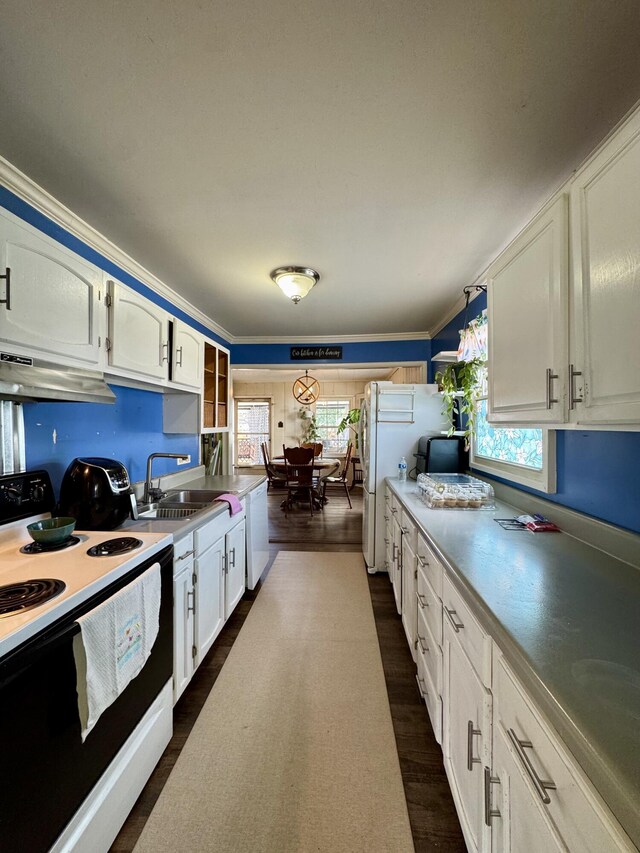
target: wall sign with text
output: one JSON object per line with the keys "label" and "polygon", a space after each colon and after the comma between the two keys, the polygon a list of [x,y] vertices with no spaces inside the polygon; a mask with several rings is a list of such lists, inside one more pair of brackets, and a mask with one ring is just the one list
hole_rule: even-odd
{"label": "wall sign with text", "polygon": [[342,346],[326,346],[322,347],[318,346],[310,347],[296,346],[290,348],[290,356],[291,360],[342,360]]}

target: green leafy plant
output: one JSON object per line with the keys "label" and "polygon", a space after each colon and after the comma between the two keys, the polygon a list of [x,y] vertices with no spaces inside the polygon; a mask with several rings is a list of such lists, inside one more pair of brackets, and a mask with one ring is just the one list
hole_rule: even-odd
{"label": "green leafy plant", "polygon": [[478,358],[463,362],[448,363],[444,370],[436,373],[435,379],[443,391],[443,413],[451,424],[448,435],[452,435],[455,431],[454,416],[459,415],[465,441],[465,448],[468,449],[475,425],[476,409],[479,393],[479,369],[485,364]]}
{"label": "green leafy plant", "polygon": [[344,430],[349,429],[354,433],[355,439],[355,450],[358,451],[358,430],[357,425],[360,419],[360,408],[352,408],[337,426],[337,434],[341,434]]}
{"label": "green leafy plant", "polygon": [[315,415],[308,409],[301,407],[299,411],[299,415],[303,423],[303,434],[300,441],[301,444],[318,442],[321,440],[321,436],[318,430],[318,426]]}

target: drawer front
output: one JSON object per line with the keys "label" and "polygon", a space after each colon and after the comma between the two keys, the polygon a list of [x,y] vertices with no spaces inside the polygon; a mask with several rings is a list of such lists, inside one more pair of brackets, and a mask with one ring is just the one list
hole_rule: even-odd
{"label": "drawer front", "polygon": [[423,572],[425,577],[428,579],[437,595],[442,599],[442,590],[444,571],[443,567],[427,544],[423,536],[418,533],[417,542],[417,554],[419,570]]}
{"label": "drawer front", "polygon": [[[551,820],[569,850],[579,850],[585,853],[601,853],[605,851],[632,851],[636,849],[630,842],[565,747],[539,713],[500,653],[496,652],[495,659],[494,699],[496,711],[494,725],[499,727],[524,778],[532,798]],[[546,783],[554,784],[554,788],[547,787]]]}
{"label": "drawer front", "polygon": [[418,613],[423,615],[436,642],[441,646],[443,641],[443,615],[441,602],[429,582],[425,577],[422,571],[419,568],[417,583]]}
{"label": "drawer front", "polygon": [[174,577],[176,577],[189,563],[193,561],[194,555],[194,536],[192,532],[174,542]]}
{"label": "drawer front", "polygon": [[423,659],[419,653],[417,660],[417,674],[418,688],[422,697],[425,702],[426,707],[437,743],[442,744],[442,732],[443,710],[442,700],[431,679]]}
{"label": "drawer front", "polygon": [[221,537],[245,518],[245,510],[246,502],[244,498],[241,502],[243,510],[242,513],[230,517],[228,510],[224,509],[221,513],[195,530],[194,535],[195,548],[198,554],[202,554]]}
{"label": "drawer front", "polygon": [[487,687],[491,688],[491,642],[489,636],[485,633],[460,594],[446,574],[443,580],[443,618],[449,622],[458,640],[483,684]]}
{"label": "drawer front", "polygon": [[417,656],[421,657],[438,695],[442,697],[443,669],[443,656],[441,647],[434,638],[424,616],[424,611],[419,611],[417,619]]}
{"label": "drawer front", "polygon": [[401,524],[403,535],[413,552],[417,553],[417,526],[411,517],[403,507],[402,512]]}

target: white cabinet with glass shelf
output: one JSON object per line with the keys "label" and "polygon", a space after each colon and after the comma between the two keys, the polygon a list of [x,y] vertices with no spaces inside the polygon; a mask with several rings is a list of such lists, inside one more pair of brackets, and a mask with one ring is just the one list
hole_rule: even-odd
{"label": "white cabinet with glass shelf", "polygon": [[205,340],[204,347],[204,366],[202,412],[202,433],[228,431],[230,423],[229,413],[230,397],[230,360],[229,351],[222,347]]}

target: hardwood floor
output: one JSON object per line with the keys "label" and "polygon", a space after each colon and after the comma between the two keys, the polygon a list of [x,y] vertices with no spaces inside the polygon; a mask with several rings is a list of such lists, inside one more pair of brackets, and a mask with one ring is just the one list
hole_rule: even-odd
{"label": "hardwood floor", "polygon": [[[442,753],[434,738],[426,710],[420,698],[415,680],[415,668],[395,605],[393,592],[387,575],[379,574],[368,578],[391,712],[416,853],[439,851],[446,853],[463,853],[465,846],[442,762]],[[131,853],[150,813],[215,682],[260,589],[260,583],[254,592],[247,591],[174,709],[174,733],[171,741],[111,848],[111,853]],[[280,508],[283,492],[270,492],[268,500],[271,553],[264,580],[279,550],[318,551],[361,551],[362,493],[357,486],[351,494],[353,509],[349,510],[347,500],[338,495],[333,496],[323,511],[310,516],[304,507],[290,512],[287,520]]]}

